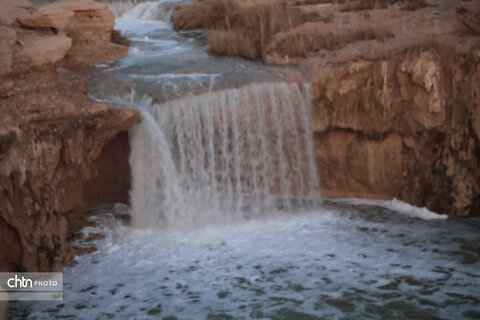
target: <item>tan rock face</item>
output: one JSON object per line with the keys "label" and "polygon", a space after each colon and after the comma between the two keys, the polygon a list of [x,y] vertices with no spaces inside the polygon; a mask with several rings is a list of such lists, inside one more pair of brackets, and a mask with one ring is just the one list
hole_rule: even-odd
{"label": "tan rock face", "polygon": [[53,64],[58,62],[63,59],[72,45],[72,39],[65,36],[55,36],[43,35],[39,36],[34,34],[19,34],[17,38],[24,45],[17,48],[16,52],[18,55],[18,60],[22,63],[35,66],[38,66],[46,64]]}
{"label": "tan rock face", "polygon": [[[61,0],[35,8],[27,1],[0,0],[0,25],[10,26],[19,24],[24,27],[44,31],[44,39],[37,34],[32,37],[25,30],[18,35],[19,51],[23,56],[35,61],[40,65],[62,60],[66,52],[68,57],[63,63],[69,67],[78,66],[86,66],[105,61],[111,60],[126,54],[127,46],[112,43],[111,39],[119,36],[117,32],[113,34],[114,16],[105,3],[98,2],[91,0]],[[55,34],[47,34],[47,30],[53,30]],[[66,37],[70,38],[69,45]]]}
{"label": "tan rock face", "polygon": [[424,52],[417,57],[412,59],[406,60],[400,65],[400,70],[405,73],[414,85],[420,86],[424,90],[416,90],[413,97],[406,97],[414,101],[413,114],[413,118],[423,126],[429,129],[441,125],[445,119],[445,97],[442,97],[442,80],[444,76],[441,73],[440,63],[436,61],[436,57],[430,52]]}
{"label": "tan rock face", "polygon": [[[25,269],[42,271],[61,270],[63,263],[68,263],[71,258],[69,245],[65,241],[68,229],[66,215],[70,212],[82,212],[85,207],[82,181],[86,181],[94,174],[92,163],[100,154],[105,144],[119,132],[125,131],[139,120],[137,112],[131,111],[125,112],[100,106],[98,112],[94,110],[97,106],[82,107],[76,114],[45,114],[46,118],[33,117],[24,123],[19,123],[17,127],[11,128],[8,141],[4,135],[1,144],[4,158],[0,160],[1,175],[0,180],[2,186],[0,198],[3,205],[1,214],[7,225],[19,235],[23,254],[18,265]],[[44,248],[41,253],[38,248]]]}
{"label": "tan rock face", "polygon": [[48,7],[53,8],[60,8],[68,10],[75,12],[83,11],[102,10],[109,8],[105,3],[99,2],[92,0],[81,0],[83,1],[75,0],[60,0],[48,5]]}
{"label": "tan rock face", "polygon": [[74,16],[72,21],[68,26],[66,30],[67,35],[73,39],[73,47],[68,53],[65,63],[79,65],[88,65],[100,62],[114,59],[127,53],[127,47],[110,42],[115,21],[115,17],[106,4],[93,1],[83,1],[67,0],[65,1],[58,1],[49,6],[64,8],[74,12]]}
{"label": "tan rock face", "polygon": [[27,0],[14,0],[16,1],[8,0],[0,0],[0,25],[10,26],[14,25],[19,18],[27,17],[33,9],[33,5]]}
{"label": "tan rock face", "polygon": [[0,77],[7,75],[11,71],[13,50],[16,38],[16,34],[15,30],[7,27],[0,26]]}
{"label": "tan rock face", "polygon": [[[411,12],[403,12],[392,7],[386,10],[352,12],[347,15],[336,9],[315,9],[321,15],[332,14],[331,23],[335,26],[348,26],[354,31],[361,23],[375,23],[376,27],[389,29],[393,36],[385,41],[360,41],[329,50],[318,51],[300,62],[310,73],[315,101],[315,112],[312,124],[314,129],[320,178],[325,196],[355,196],[379,198],[396,198],[440,212],[456,215],[478,215],[480,211],[480,165],[478,151],[480,147],[480,56],[476,22],[480,16],[480,1],[455,1],[437,0],[435,6]],[[391,136],[397,137],[394,149],[388,149],[384,143]]]}
{"label": "tan rock face", "polygon": [[[93,179],[99,172],[94,163],[108,143],[140,120],[137,111],[113,109],[107,105],[91,101],[85,96],[88,74],[77,73],[69,68],[115,58],[126,52],[126,48],[109,42],[113,26],[113,17],[104,4],[91,1],[61,1],[37,8],[28,3],[2,0],[0,4],[0,24],[8,23],[10,27],[0,26],[0,121],[0,271],[61,271],[64,264],[70,264],[76,252],[67,241],[67,234],[84,223],[83,214],[86,204],[84,190],[87,181]],[[121,50],[112,50],[106,54],[100,50],[95,53],[93,46],[101,48],[121,48]],[[4,7],[14,17],[14,21],[3,19]],[[97,17],[89,20],[77,19],[77,12],[81,18],[84,13]],[[97,201],[109,201],[109,195],[99,194]],[[88,42],[84,39],[97,32],[98,36]],[[126,200],[116,197],[115,201]],[[82,53],[89,53],[82,59]]]}
{"label": "tan rock face", "polygon": [[59,33],[63,33],[65,29],[71,22],[74,15],[73,11],[57,7],[47,6],[39,8],[35,13],[28,16],[19,18],[18,21],[23,25],[34,28],[51,28],[55,29]]}
{"label": "tan rock face", "polygon": [[400,52],[387,59],[366,62],[358,61],[354,63],[331,63],[313,60],[309,66],[315,99],[315,114],[313,122],[320,179],[325,196],[356,196],[372,198],[398,198],[417,205],[426,206],[438,212],[466,215],[477,213],[480,196],[480,177],[477,151],[480,146],[479,134],[480,122],[478,93],[480,89],[479,59],[473,54],[464,54],[440,47],[429,47]]}
{"label": "tan rock face", "polygon": [[401,136],[391,134],[376,140],[372,140],[359,134],[338,130],[316,136],[316,152],[318,163],[318,168],[324,195],[328,197],[342,197],[349,196],[365,198],[378,198],[382,199],[401,196],[403,166],[402,160],[403,148]]}

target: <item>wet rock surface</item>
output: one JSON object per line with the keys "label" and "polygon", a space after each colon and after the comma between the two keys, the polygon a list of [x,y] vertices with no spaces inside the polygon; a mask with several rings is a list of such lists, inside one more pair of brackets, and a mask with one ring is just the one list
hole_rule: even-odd
{"label": "wet rock surface", "polygon": [[13,1],[1,0],[0,6],[0,129],[0,271],[61,271],[64,264],[70,264],[78,250],[71,247],[67,239],[68,234],[76,231],[84,220],[83,213],[87,205],[84,194],[84,185],[99,173],[92,163],[100,156],[106,144],[139,121],[139,114],[133,110],[114,109],[107,105],[90,100],[86,95],[90,69],[81,67],[123,56],[128,48],[111,42],[114,17],[104,4],[92,1],[65,0],[41,6],[34,6],[27,1]]}

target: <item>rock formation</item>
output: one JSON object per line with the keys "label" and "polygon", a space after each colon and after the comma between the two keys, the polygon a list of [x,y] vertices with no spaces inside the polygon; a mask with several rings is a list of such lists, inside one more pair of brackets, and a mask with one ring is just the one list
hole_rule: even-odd
{"label": "rock formation", "polygon": [[[425,206],[437,212],[463,216],[480,214],[480,35],[480,2],[441,0],[366,1],[308,0],[295,3],[267,0],[241,3],[229,1],[213,0],[178,6],[173,13],[173,24],[177,29],[208,28],[209,48],[214,53],[236,55],[278,64],[296,64],[307,71],[313,88],[315,109],[313,123],[320,180],[324,196],[332,197],[360,197],[386,199],[397,198],[419,206]],[[242,41],[244,35],[249,35],[249,40]]]}
{"label": "rock formation", "polygon": [[107,191],[105,201],[95,194],[96,190],[83,191],[102,169],[97,164],[106,145],[121,138],[130,127],[139,121],[138,113],[131,110],[114,109],[107,105],[95,102],[86,97],[89,69],[83,67],[122,56],[127,53],[127,47],[111,42],[114,17],[105,4],[87,0],[61,0],[54,3],[36,7],[24,0],[0,0],[0,114],[0,239],[0,271],[61,271],[64,264],[71,263],[76,251],[67,241],[67,235],[76,228],[76,219],[81,219],[85,208],[92,203],[92,197],[101,202],[124,200],[125,195],[109,197]]}
{"label": "rock formation", "polygon": [[398,198],[419,206],[426,206],[434,211],[459,215],[478,214],[480,207],[479,140],[474,128],[479,105],[477,100],[479,89],[479,57],[469,53],[461,53],[444,45],[404,49],[390,56],[372,61],[359,60],[354,63],[343,63],[332,68],[327,65],[312,65],[315,96],[315,125],[318,165],[324,192],[328,196],[351,196],[375,198]]}
{"label": "rock formation", "polygon": [[[310,57],[300,62],[309,70],[315,98],[315,110],[314,129],[316,133],[318,166],[325,196],[352,196],[374,198],[397,198],[419,206],[425,206],[437,212],[458,215],[480,215],[480,139],[475,129],[478,125],[478,94],[480,90],[480,35],[465,23],[466,17],[476,16],[480,23],[480,3],[472,1],[439,1],[415,11],[406,11],[395,8],[367,12],[374,24],[382,23],[381,28],[389,31],[394,37],[387,40],[372,40],[353,43],[332,52],[326,52],[320,57]],[[365,24],[369,21],[360,22],[362,13],[338,13],[333,19],[349,19],[350,23]]]}

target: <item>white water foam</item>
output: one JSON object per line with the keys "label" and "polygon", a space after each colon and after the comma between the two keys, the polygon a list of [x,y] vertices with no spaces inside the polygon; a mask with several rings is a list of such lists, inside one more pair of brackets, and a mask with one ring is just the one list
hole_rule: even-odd
{"label": "white water foam", "polygon": [[372,200],[368,199],[348,198],[344,198],[342,199],[335,199],[335,201],[347,203],[357,205],[362,205],[377,206],[396,212],[410,216],[415,218],[419,218],[425,220],[448,219],[448,216],[444,214],[439,214],[429,210],[424,207],[417,207],[412,205],[396,199],[388,200]]}
{"label": "white water foam", "polygon": [[142,111],[143,121],[130,131],[132,180],[131,199],[133,222],[136,227],[157,226],[186,226],[233,221],[261,215],[279,209],[292,210],[298,198],[320,198],[319,184],[313,154],[312,134],[310,128],[311,99],[310,86],[293,83],[255,83],[243,87],[207,93],[197,96],[188,96],[161,104],[154,103],[151,98],[145,97],[139,101],[130,102]]}
{"label": "white water foam", "polygon": [[425,221],[358,206],[344,209],[339,204],[297,215],[288,214],[270,219],[258,219],[234,225],[210,226],[187,231],[170,229],[159,232],[122,227],[105,212],[96,218],[98,230],[86,229],[85,232],[100,232],[106,235],[105,239],[96,241],[99,251],[76,258],[77,265],[65,269],[64,277],[64,302],[14,302],[10,303],[11,319],[166,319],[373,319],[472,319],[467,312],[478,309],[480,277],[478,248],[479,220]]}
{"label": "white water foam", "polygon": [[114,14],[117,18],[121,18],[134,20],[151,21],[160,21],[169,22],[170,20],[171,12],[174,5],[180,1],[147,1],[138,3],[134,1],[116,1],[109,3],[109,8]]}

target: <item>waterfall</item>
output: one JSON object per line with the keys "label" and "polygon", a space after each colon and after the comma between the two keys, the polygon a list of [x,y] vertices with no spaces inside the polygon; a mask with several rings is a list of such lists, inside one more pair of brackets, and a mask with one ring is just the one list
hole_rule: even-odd
{"label": "waterfall", "polygon": [[228,222],[266,214],[280,209],[293,210],[295,200],[319,195],[319,183],[314,160],[312,134],[310,129],[311,109],[311,86],[292,83],[254,83],[243,87],[209,92],[201,95],[184,97],[161,104],[154,103],[151,98],[146,97],[135,103],[142,112],[143,121],[130,131],[131,150],[130,161],[133,179],[131,193],[132,218],[134,226],[192,226],[200,224]]}
{"label": "waterfall", "polygon": [[117,18],[123,18],[144,21],[163,21],[167,22],[170,20],[170,16],[172,9],[180,1],[153,1],[139,2],[131,0],[129,1],[106,1],[110,9]]}

